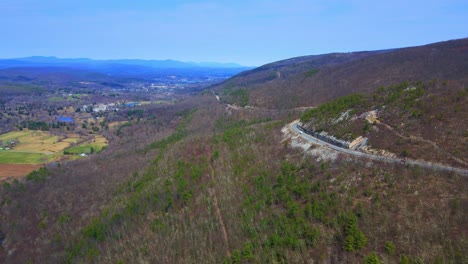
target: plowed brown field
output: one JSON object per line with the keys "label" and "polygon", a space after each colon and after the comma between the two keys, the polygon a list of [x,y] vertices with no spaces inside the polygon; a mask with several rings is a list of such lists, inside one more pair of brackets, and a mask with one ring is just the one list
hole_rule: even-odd
{"label": "plowed brown field", "polygon": [[2,179],[10,177],[21,177],[26,175],[32,171],[37,169],[43,165],[20,164],[0,164],[0,179]]}

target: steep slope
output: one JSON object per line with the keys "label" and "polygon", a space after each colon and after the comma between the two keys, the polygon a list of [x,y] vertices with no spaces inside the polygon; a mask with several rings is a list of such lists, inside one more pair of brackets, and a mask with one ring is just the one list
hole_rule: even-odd
{"label": "steep slope", "polygon": [[[468,263],[468,177],[454,172],[438,171],[402,163],[385,163],[337,153],[327,148],[304,143],[286,125],[299,117],[309,129],[328,131],[347,140],[361,134],[370,138],[370,145],[415,159],[420,158],[466,168],[467,114],[466,64],[460,60],[466,54],[464,40],[431,45],[438,63],[445,62],[447,69],[427,59],[427,48],[410,52],[406,49],[382,52],[341,55],[325,55],[308,64],[309,56],[270,65],[231,79],[241,81],[243,75],[253,77],[243,86],[233,86],[224,99],[260,100],[265,108],[226,106],[208,92],[168,106],[154,105],[144,109],[143,118],[109,137],[110,146],[98,155],[48,168],[21,180],[3,183],[0,187],[0,263],[349,263]],[[373,90],[375,79],[391,83],[368,94],[352,95],[321,105],[317,103],[345,94],[368,90],[345,85],[349,82],[371,83],[367,89]],[[261,92],[283,82],[292,85],[296,79],[298,87],[290,88],[303,95],[294,102],[278,87],[278,98],[271,99]],[[300,101],[318,107],[302,113],[300,109],[279,110],[270,108],[298,106]],[[358,116],[378,108],[378,122],[369,123]],[[261,76],[286,67],[272,80],[265,82]],[[326,94],[325,80],[333,81],[344,91],[327,86],[331,94]],[[304,88],[323,90],[320,99]],[[423,68],[409,73],[400,70],[399,65],[410,72],[415,64]],[[398,82],[398,78],[407,79],[411,82]],[[313,81],[322,80],[322,88]],[[415,61],[405,59],[410,54]],[[384,74],[395,71],[390,77]]]}
{"label": "steep slope", "polygon": [[[294,139],[282,133],[282,127],[291,120],[284,115],[271,118],[272,112],[252,109],[233,109],[217,103],[214,97],[205,96],[175,107],[185,113],[162,126],[161,132],[157,132],[155,123],[159,118],[139,123],[123,132],[125,136],[100,156],[50,169],[47,176],[3,186],[1,190],[1,244],[0,259],[5,263],[170,263],[299,263],[307,261],[335,263],[361,263],[363,259],[378,258],[384,263],[433,263],[462,263],[466,260],[467,178],[456,174],[444,173],[401,165],[392,165],[330,154],[328,159],[313,153],[328,152],[322,149],[312,149],[306,154],[295,146]],[[174,113],[176,109],[167,107],[167,114]]]}
{"label": "steep slope", "polygon": [[387,156],[402,159],[408,158],[446,164],[461,168],[468,168],[468,150],[467,139],[468,123],[459,121],[465,120],[468,109],[468,90],[458,81],[438,81],[434,80],[426,83],[420,82],[404,82],[387,87],[382,87],[369,94],[354,94],[338,98],[312,109],[305,111],[301,118],[302,126],[310,131],[325,132],[341,140],[351,142],[360,136],[368,138],[367,146],[364,151],[370,153],[383,153]]}
{"label": "steep slope", "polygon": [[354,92],[368,92],[382,86],[386,86],[405,81],[426,81],[434,79],[467,81],[468,75],[468,38],[431,44],[424,46],[372,52],[340,53],[295,58],[266,65],[250,71],[242,73],[213,88],[220,94],[225,101],[242,105],[249,105],[267,108],[290,108],[304,106],[313,106],[331,99]]}

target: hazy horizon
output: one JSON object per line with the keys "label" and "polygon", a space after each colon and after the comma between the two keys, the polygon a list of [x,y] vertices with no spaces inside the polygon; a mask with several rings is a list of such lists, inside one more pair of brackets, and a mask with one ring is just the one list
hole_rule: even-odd
{"label": "hazy horizon", "polygon": [[[62,57],[50,55],[49,56],[35,55],[30,55],[32,56],[16,57],[6,57],[4,58],[0,57],[0,60],[11,60],[20,59],[41,58],[45,58],[65,60],[82,60],[105,61],[121,61],[130,60],[153,61],[172,61],[185,63],[189,64],[193,63],[194,64],[212,64],[210,63],[217,64],[236,64],[240,66],[247,67],[253,67],[248,65],[243,65],[236,62],[228,62],[206,61],[195,61],[175,60],[170,58],[164,59],[150,59],[130,58],[126,58],[104,59],[98,59],[87,57]],[[255,66],[255,67],[260,65],[252,65]]]}
{"label": "hazy horizon", "polygon": [[0,23],[10,26],[0,28],[0,34],[6,38],[0,45],[0,58],[17,58],[35,56],[52,56],[62,58],[118,59],[173,60],[188,62],[202,62],[235,63],[246,66],[258,66],[275,61],[299,56],[338,52],[388,49],[422,45],[442,41],[467,37],[468,5],[467,1],[394,1],[386,3],[378,3],[367,1],[328,2],[295,0],[286,3],[272,0],[235,2],[187,0],[167,1],[141,1],[137,3],[126,1],[94,1],[88,0],[72,3],[32,0],[5,0],[0,3],[0,8],[4,11],[0,19]]}

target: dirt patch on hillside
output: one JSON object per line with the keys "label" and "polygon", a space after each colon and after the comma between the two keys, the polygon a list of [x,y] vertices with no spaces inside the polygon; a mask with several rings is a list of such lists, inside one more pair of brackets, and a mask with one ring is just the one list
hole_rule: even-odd
{"label": "dirt patch on hillside", "polygon": [[302,138],[290,129],[288,124],[282,128],[283,138],[282,142],[289,142],[292,148],[300,148],[307,154],[313,157],[317,162],[326,161],[335,161],[338,157],[338,152],[308,142]]}
{"label": "dirt patch on hillside", "polygon": [[34,170],[35,170],[41,167],[43,165],[22,164],[0,164],[0,179],[6,179],[12,177],[21,177],[25,176]]}

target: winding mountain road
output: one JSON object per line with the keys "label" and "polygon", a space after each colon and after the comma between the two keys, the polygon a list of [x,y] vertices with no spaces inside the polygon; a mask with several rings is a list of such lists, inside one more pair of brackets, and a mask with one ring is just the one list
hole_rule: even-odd
{"label": "winding mountain road", "polygon": [[311,135],[305,133],[300,130],[298,126],[298,120],[297,120],[289,124],[290,130],[294,132],[302,138],[307,141],[313,144],[328,148],[343,153],[360,157],[368,158],[368,159],[381,161],[389,163],[397,163],[413,165],[436,170],[456,172],[465,176],[468,176],[468,169],[457,168],[440,164],[433,163],[424,161],[413,160],[407,159],[403,161],[400,159],[388,157],[373,155],[350,149],[347,149],[339,147],[323,141]]}

